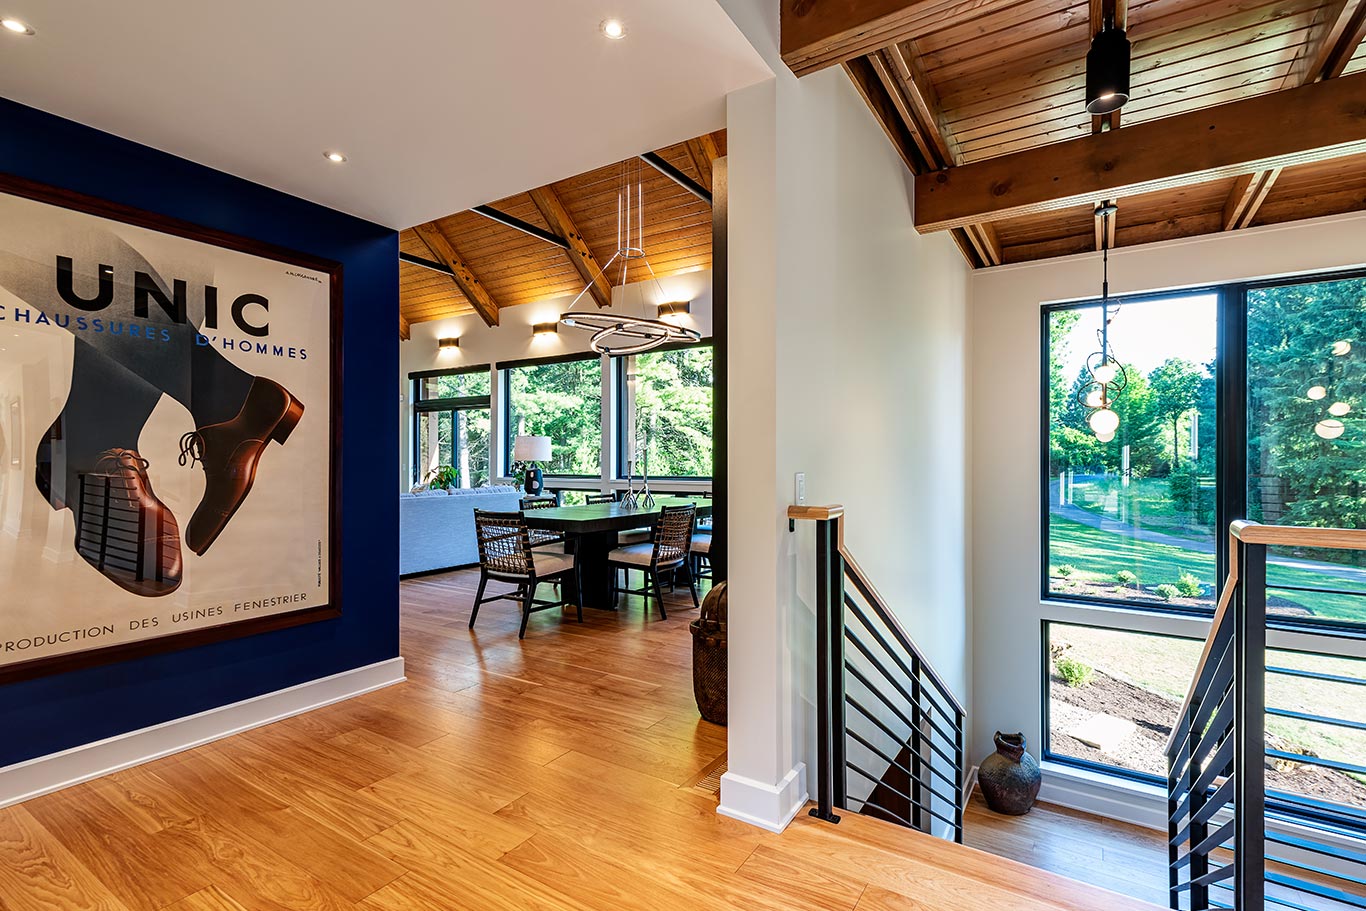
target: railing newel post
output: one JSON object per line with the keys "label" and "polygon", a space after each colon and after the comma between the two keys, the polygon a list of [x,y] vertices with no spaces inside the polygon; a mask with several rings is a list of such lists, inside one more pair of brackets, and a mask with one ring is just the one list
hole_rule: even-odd
{"label": "railing newel post", "polygon": [[829,643],[831,676],[830,700],[832,733],[831,765],[833,801],[836,808],[847,809],[846,708],[845,665],[845,566],[839,543],[843,540],[841,516],[829,521],[830,585]]}
{"label": "railing newel post", "polygon": [[1235,715],[1234,773],[1235,847],[1234,906],[1240,909],[1261,909],[1265,904],[1265,753],[1266,583],[1266,544],[1247,544],[1240,540],[1237,546],[1242,579],[1236,604],[1240,607],[1235,616],[1234,641],[1236,666],[1234,679]]}

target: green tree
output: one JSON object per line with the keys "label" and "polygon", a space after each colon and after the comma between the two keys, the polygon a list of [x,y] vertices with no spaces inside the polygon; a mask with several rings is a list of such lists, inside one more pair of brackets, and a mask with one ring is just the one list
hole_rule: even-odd
{"label": "green tree", "polygon": [[1152,396],[1152,410],[1157,417],[1171,423],[1171,472],[1178,471],[1180,455],[1180,439],[1179,424],[1182,417],[1197,406],[1204,371],[1187,361],[1177,358],[1169,358],[1148,374],[1148,382]]}

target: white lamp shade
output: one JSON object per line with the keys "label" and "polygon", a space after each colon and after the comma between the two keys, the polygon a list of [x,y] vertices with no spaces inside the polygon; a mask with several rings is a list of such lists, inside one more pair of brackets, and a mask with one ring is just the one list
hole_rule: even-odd
{"label": "white lamp shade", "polygon": [[514,459],[518,461],[544,462],[550,460],[552,448],[550,437],[544,436],[518,435],[515,440],[514,449]]}
{"label": "white lamp shade", "polygon": [[1119,415],[1110,409],[1101,409],[1092,413],[1089,418],[1089,425],[1098,436],[1108,434],[1113,436],[1119,425]]}

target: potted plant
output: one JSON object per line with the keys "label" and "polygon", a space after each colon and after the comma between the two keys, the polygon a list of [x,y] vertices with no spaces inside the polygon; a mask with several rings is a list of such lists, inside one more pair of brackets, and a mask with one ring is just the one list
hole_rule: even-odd
{"label": "potted plant", "polygon": [[427,489],[449,491],[459,486],[459,470],[450,465],[440,465],[430,470],[425,479]]}

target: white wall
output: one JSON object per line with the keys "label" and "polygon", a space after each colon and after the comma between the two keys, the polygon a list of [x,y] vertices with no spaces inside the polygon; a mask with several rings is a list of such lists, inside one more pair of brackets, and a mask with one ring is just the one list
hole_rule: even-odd
{"label": "white wall", "polygon": [[[843,71],[835,68],[798,81],[779,63],[780,77],[730,96],[728,109],[730,277],[730,680],[729,771],[722,783],[722,812],[770,827],[780,827],[804,795],[803,763],[814,792],[814,533],[809,525],[789,535],[785,511],[793,496],[793,472],[807,473],[808,504],[844,503],[847,545],[961,698],[967,695],[966,409],[966,263],[946,235],[922,237],[913,230],[911,177]],[[733,0],[731,14],[765,55],[775,60],[776,5]]]}
{"label": "white wall", "polygon": [[[971,516],[973,567],[973,743],[971,757],[975,763],[990,752],[993,731],[1024,731],[1036,756],[1041,746],[1041,622],[1046,619],[1109,625],[1204,638],[1207,622],[1155,617],[1149,614],[1046,603],[1040,600],[1041,533],[1040,472],[1040,303],[1097,297],[1101,278],[1099,253],[978,271],[971,277]],[[1359,214],[1117,250],[1110,254],[1110,278],[1112,295],[1350,267],[1366,262],[1366,215]]]}
{"label": "white wall", "polygon": [[[554,322],[568,308],[576,295],[569,295],[500,310],[500,326],[490,327],[476,314],[412,324],[410,340],[401,343],[398,388],[400,399],[400,490],[406,490],[412,484],[412,417],[409,373],[487,364],[495,372],[498,362],[591,351],[588,342],[591,332],[562,327],[556,335],[532,337],[532,325]],[[705,340],[712,332],[711,270],[700,270],[661,278],[656,282],[642,282],[613,288],[613,306],[600,311],[586,295],[574,309],[655,318],[657,302],[690,301],[690,313],[676,317],[677,324],[699,331]],[[496,375],[491,385],[495,431],[493,435],[495,472],[502,470],[501,447],[505,436],[498,431],[502,412]],[[615,452],[612,441],[614,410],[604,410],[604,453]],[[438,349],[438,338],[459,337],[460,348]]]}

